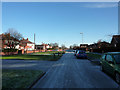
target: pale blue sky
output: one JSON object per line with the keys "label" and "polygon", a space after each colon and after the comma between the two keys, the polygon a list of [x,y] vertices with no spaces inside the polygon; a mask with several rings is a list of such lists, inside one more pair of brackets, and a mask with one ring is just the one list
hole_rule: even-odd
{"label": "pale blue sky", "polygon": [[95,42],[96,42],[100,39],[108,41],[110,41],[111,38],[106,35],[113,34],[117,34],[118,30],[118,11],[117,2],[115,3],[104,3],[100,3],[95,2],[97,3],[88,2],[90,3],[76,2],[65,2],[55,2],[45,2],[47,3],[39,2],[34,3],[32,2],[15,3],[11,2],[7,3],[4,2],[2,5],[2,32],[6,32],[9,28],[14,28],[20,32],[26,38],[28,37],[30,41],[34,41],[34,32],[36,35],[36,42],[37,44],[41,44],[42,42],[47,43],[52,43],[57,42],[61,47],[61,44],[66,44],[64,45],[69,46],[74,44],[78,44],[82,43],[80,32],[83,32],[84,42],[89,44]]}

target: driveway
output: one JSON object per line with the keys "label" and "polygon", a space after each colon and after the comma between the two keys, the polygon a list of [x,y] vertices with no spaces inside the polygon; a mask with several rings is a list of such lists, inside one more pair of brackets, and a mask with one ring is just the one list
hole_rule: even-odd
{"label": "driveway", "polygon": [[73,54],[74,53],[68,53],[64,54],[62,58],[51,66],[51,67],[47,72],[33,87],[34,88],[117,88],[118,86],[118,84],[111,78],[107,75],[101,71],[100,72],[100,67],[91,63],[89,60],[77,59],[75,57]]}

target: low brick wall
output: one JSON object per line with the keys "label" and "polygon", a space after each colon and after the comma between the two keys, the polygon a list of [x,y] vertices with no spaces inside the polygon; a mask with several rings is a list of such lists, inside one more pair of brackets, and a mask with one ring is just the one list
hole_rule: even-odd
{"label": "low brick wall", "polygon": [[35,52],[33,51],[25,51],[27,54]]}
{"label": "low brick wall", "polygon": [[[5,52],[0,52],[0,55],[14,55],[18,54],[18,50],[17,52],[11,52],[3,53]],[[23,54],[27,53],[25,54],[34,53],[34,49],[33,51],[26,51],[22,50],[22,54]],[[40,50],[35,50],[35,52],[45,52],[45,50]],[[57,51],[62,51],[62,49],[60,49]],[[53,51],[51,50],[46,50],[47,51]]]}
{"label": "low brick wall", "polygon": [[45,52],[45,50],[34,50],[36,51],[32,50],[34,51],[26,51],[27,54],[37,52]]}
{"label": "low brick wall", "polygon": [[17,52],[11,52],[3,53],[5,52],[0,52],[0,55],[14,55],[18,54],[18,50]]}
{"label": "low brick wall", "polygon": [[49,51],[53,51],[51,50],[46,50]]}
{"label": "low brick wall", "polygon": [[60,51],[62,51],[62,49],[57,50]]}

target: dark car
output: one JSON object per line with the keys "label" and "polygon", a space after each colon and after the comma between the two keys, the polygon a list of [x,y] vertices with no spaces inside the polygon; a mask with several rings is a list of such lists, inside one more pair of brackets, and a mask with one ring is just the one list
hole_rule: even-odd
{"label": "dark car", "polygon": [[76,56],[78,50],[75,50],[74,52],[74,56]]}
{"label": "dark car", "polygon": [[78,52],[77,50],[76,57],[79,58],[87,58],[87,54],[84,52],[86,51],[80,50]]}
{"label": "dark car", "polygon": [[120,52],[111,52],[103,54],[100,61],[101,65],[101,70],[106,72],[114,77],[117,83],[120,84]]}

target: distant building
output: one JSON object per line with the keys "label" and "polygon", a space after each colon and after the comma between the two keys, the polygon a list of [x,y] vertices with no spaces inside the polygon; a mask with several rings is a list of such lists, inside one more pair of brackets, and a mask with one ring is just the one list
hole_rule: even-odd
{"label": "distant building", "polygon": [[35,45],[35,48],[38,50],[46,50],[50,48],[51,48],[53,47],[48,44],[44,44],[44,43],[40,45]]}
{"label": "distant building", "polygon": [[80,48],[87,48],[88,46],[88,44],[80,44]]}
{"label": "distant building", "polygon": [[88,47],[88,51],[92,52],[94,51],[98,52],[97,51],[101,52],[105,50],[105,48],[107,48],[111,47],[111,44],[107,42],[103,41],[104,42],[93,43],[95,44],[90,44]]}
{"label": "distant building", "polygon": [[109,43],[104,41],[102,42],[97,43],[98,45],[97,44],[98,48],[102,48],[109,47],[112,45]]}
{"label": "distant building", "polygon": [[80,49],[87,51],[88,49],[88,44],[80,44]]}

